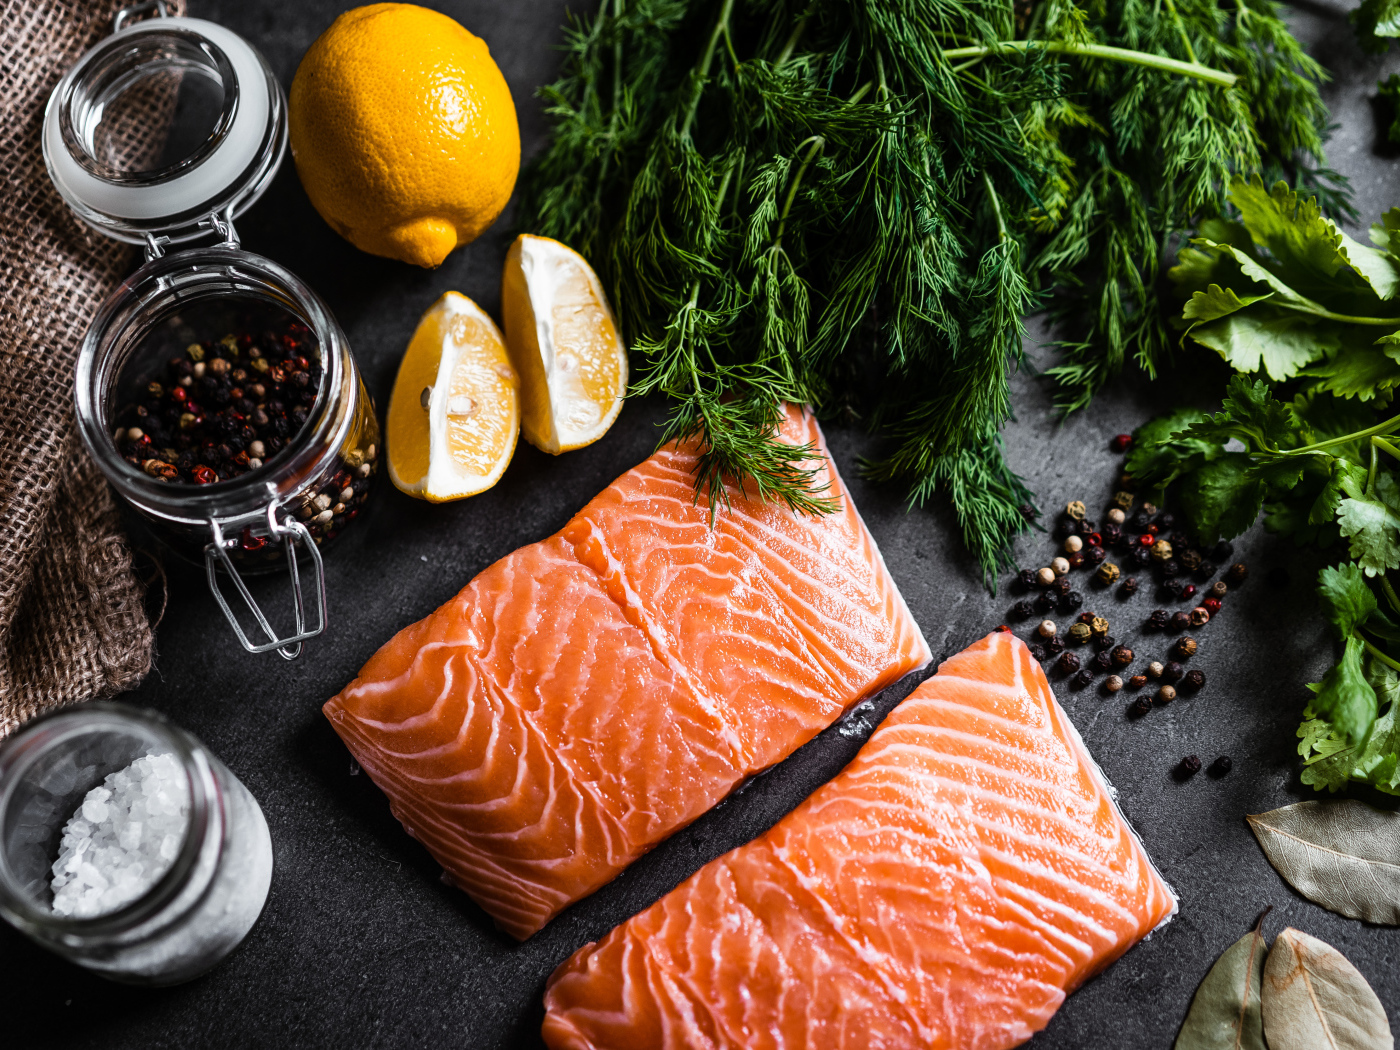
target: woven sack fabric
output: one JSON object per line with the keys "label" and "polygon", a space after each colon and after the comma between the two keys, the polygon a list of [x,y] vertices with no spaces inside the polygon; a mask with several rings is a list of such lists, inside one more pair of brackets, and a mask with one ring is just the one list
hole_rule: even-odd
{"label": "woven sack fabric", "polygon": [[[132,250],[89,229],[69,210],[49,180],[41,153],[41,125],[48,96],[65,71],[110,29],[119,4],[73,0],[5,0],[0,3],[0,738],[43,710],[82,700],[105,697],[136,685],[151,667],[152,635],[111,491],[75,436],[72,387],[74,366],[81,339],[100,302],[134,266]],[[147,120],[119,130],[115,153],[137,160],[150,153],[174,94],[167,89],[147,99]]]}

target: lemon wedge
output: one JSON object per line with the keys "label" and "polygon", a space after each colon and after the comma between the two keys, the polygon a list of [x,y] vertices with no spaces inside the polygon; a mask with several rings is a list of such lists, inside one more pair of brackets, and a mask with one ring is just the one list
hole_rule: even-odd
{"label": "lemon wedge", "polygon": [[600,280],[584,258],[564,244],[542,236],[520,235],[508,252],[502,281],[502,309],[509,355],[522,380],[522,430],[527,440],[546,453],[557,454],[586,446],[603,436],[621,411],[628,378],[626,350]]}
{"label": "lemon wedge", "polygon": [[514,452],[521,424],[517,373],[510,363],[500,329],[474,301],[456,292],[447,292],[424,314],[403,356],[394,387],[387,416],[386,449],[391,480],[402,492],[434,502],[454,500],[486,491],[500,479]]}

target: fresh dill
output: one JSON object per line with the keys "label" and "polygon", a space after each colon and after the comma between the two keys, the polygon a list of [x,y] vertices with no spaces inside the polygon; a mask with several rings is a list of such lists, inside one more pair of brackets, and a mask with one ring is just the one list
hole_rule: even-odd
{"label": "fresh dill", "polygon": [[1071,334],[1056,370],[1067,408],[1081,404],[1130,357],[1153,372],[1170,344],[1156,301],[1157,263],[1170,237],[1221,205],[1221,187],[1233,170],[1320,164],[1325,112],[1316,90],[1322,71],[1299,49],[1270,0],[1088,0],[637,0],[604,0],[596,16],[570,26],[563,79],[543,90],[555,135],[528,177],[520,224],[573,245],[597,267],[609,289],[638,363],[636,392],[661,392],[673,401],[665,436],[700,439],[697,493],[715,505],[726,479],[807,512],[826,505],[803,463],[810,451],[783,445],[773,435],[781,401],[790,400],[861,418],[889,440],[871,475],[908,481],[915,502],[941,492],[951,500],[968,546],[989,574],[1007,560],[1010,539],[1027,525],[1032,496],[1004,460],[999,433],[1011,413],[1009,375],[1023,363],[1023,318],[1047,300]]}

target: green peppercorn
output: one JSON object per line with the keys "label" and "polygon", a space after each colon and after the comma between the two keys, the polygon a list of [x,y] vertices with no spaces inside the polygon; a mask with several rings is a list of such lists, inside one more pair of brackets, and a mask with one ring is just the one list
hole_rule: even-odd
{"label": "green peppercorn", "polygon": [[1087,511],[1085,503],[1079,500],[1069,501],[1066,507],[1066,512],[1067,516],[1076,521],[1080,521],[1085,518]]}
{"label": "green peppercorn", "polygon": [[1120,570],[1118,566],[1110,562],[1104,562],[1098,569],[1095,575],[1099,583],[1105,586],[1109,586],[1116,582],[1120,575]]}
{"label": "green peppercorn", "polygon": [[1125,511],[1132,508],[1134,501],[1134,497],[1132,493],[1127,491],[1118,491],[1113,498],[1113,503],[1118,507]]}
{"label": "green peppercorn", "polygon": [[1090,640],[1092,632],[1088,624],[1080,623],[1076,623],[1070,627],[1069,632],[1071,639],[1078,644],[1084,644]]}

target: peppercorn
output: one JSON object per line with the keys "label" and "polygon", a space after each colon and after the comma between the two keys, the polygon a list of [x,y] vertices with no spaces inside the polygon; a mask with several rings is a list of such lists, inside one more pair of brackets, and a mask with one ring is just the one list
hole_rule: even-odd
{"label": "peppercorn", "polygon": [[1210,596],[1217,599],[1223,599],[1228,591],[1228,585],[1222,580],[1213,584],[1209,591]]}
{"label": "peppercorn", "polygon": [[1069,501],[1066,507],[1066,513],[1068,517],[1077,521],[1083,520],[1087,512],[1086,507],[1084,502],[1079,500]]}
{"label": "peppercorn", "polygon": [[1134,653],[1128,646],[1120,645],[1114,648],[1111,652],[1111,658],[1114,665],[1118,667],[1125,667],[1132,663],[1134,659]]}
{"label": "peppercorn", "polygon": [[1081,550],[1084,544],[1082,538],[1077,535],[1071,535],[1065,539],[1063,546],[1065,551],[1069,553],[1073,553]]}
{"label": "peppercorn", "polygon": [[1120,692],[1124,685],[1122,678],[1117,675],[1111,675],[1104,681],[1104,687],[1108,692],[1113,693]]}
{"label": "peppercorn", "polygon": [[1060,576],[1054,583],[1049,590],[1059,597],[1062,597],[1069,592],[1072,586],[1072,581],[1066,576]]}
{"label": "peppercorn", "polygon": [[1116,435],[1111,441],[1110,445],[1113,452],[1121,454],[1126,451],[1132,442],[1132,435],[1124,433]]}
{"label": "peppercorn", "polygon": [[1185,673],[1184,668],[1179,662],[1173,660],[1167,662],[1163,668],[1161,675],[1161,679],[1166,683],[1173,684],[1181,680]]}
{"label": "peppercorn", "polygon": [[1088,624],[1081,623],[1075,623],[1069,630],[1071,640],[1078,644],[1083,644],[1089,641],[1092,632]]}
{"label": "peppercorn", "polygon": [[1200,627],[1205,625],[1209,622],[1211,614],[1209,610],[1203,606],[1198,606],[1191,611],[1189,618],[1191,626]]}
{"label": "peppercorn", "polygon": [[1244,563],[1236,563],[1226,572],[1223,578],[1228,585],[1233,586],[1240,586],[1245,580],[1247,576],[1247,568]]}
{"label": "peppercorn", "polygon": [[1150,518],[1155,518],[1159,512],[1159,508],[1154,504],[1149,501],[1144,501],[1141,506],[1141,510]]}
{"label": "peppercorn", "polygon": [[1019,507],[1019,511],[1024,519],[1028,522],[1033,522],[1038,515],[1037,509],[1032,504],[1024,504]]}
{"label": "peppercorn", "polygon": [[1198,644],[1195,638],[1188,636],[1183,636],[1178,639],[1171,648],[1171,654],[1178,659],[1188,659],[1197,653]]}
{"label": "peppercorn", "polygon": [[1028,644],[1028,650],[1034,659],[1039,663],[1043,663],[1046,657],[1046,651],[1044,646],[1037,643]]}
{"label": "peppercorn", "polygon": [[1134,689],[1139,689],[1143,687],[1147,684],[1148,679],[1145,674],[1138,674],[1132,676],[1128,681],[1128,686]]}
{"label": "peppercorn", "polygon": [[1149,616],[1147,622],[1147,626],[1151,628],[1164,629],[1169,625],[1171,619],[1171,615],[1167,610],[1161,609],[1156,609]]}
{"label": "peppercorn", "polygon": [[1108,553],[1102,546],[1098,547],[1091,547],[1087,552],[1087,560],[1090,565],[1098,565],[1102,563],[1106,560]]}
{"label": "peppercorn", "polygon": [[1118,491],[1113,498],[1113,502],[1116,507],[1126,511],[1132,508],[1134,500],[1133,493],[1126,491]]}
{"label": "peppercorn", "polygon": [[1160,568],[1164,577],[1169,578],[1175,577],[1179,575],[1181,571],[1181,567],[1178,561],[1174,558],[1170,558],[1161,564]]}
{"label": "peppercorn", "polygon": [[[1070,571],[1070,564],[1064,557],[1057,557],[1051,561],[1050,567],[1055,576],[1062,576],[1066,574]],[[1054,583],[1053,577],[1049,582]]]}
{"label": "peppercorn", "polygon": [[1090,623],[1092,631],[1095,635],[1103,636],[1108,634],[1110,627],[1108,620],[1102,617],[1093,617]]}
{"label": "peppercorn", "polygon": [[1141,546],[1150,549],[1157,541],[1154,535],[1149,532],[1145,532],[1138,536],[1137,542]]}
{"label": "peppercorn", "polygon": [[1126,521],[1126,515],[1123,510],[1117,507],[1113,507],[1107,513],[1107,518],[1110,523],[1114,525],[1120,526]]}
{"label": "peppercorn", "polygon": [[1064,650],[1065,644],[1063,640],[1058,636],[1053,636],[1045,644],[1046,652],[1052,654],[1057,654]]}
{"label": "peppercorn", "polygon": [[1147,666],[1147,675],[1153,679],[1157,679],[1161,678],[1164,672],[1164,666],[1161,662],[1153,661]]}
{"label": "peppercorn", "polygon": [[1184,600],[1189,600],[1196,594],[1197,588],[1191,584],[1183,584],[1179,593],[1179,597]]}
{"label": "peppercorn", "polygon": [[1172,555],[1172,546],[1167,540],[1157,540],[1152,546],[1151,551],[1153,559],[1159,563],[1164,563],[1171,559]]}
{"label": "peppercorn", "polygon": [[1166,704],[1172,702],[1176,697],[1176,691],[1171,684],[1164,684],[1158,690],[1155,696],[1155,702],[1162,704]]}
{"label": "peppercorn", "polygon": [[1129,577],[1123,580],[1121,587],[1121,592],[1124,597],[1131,597],[1136,593],[1139,585],[1136,577]]}
{"label": "peppercorn", "polygon": [[1078,568],[1084,564],[1085,560],[1085,555],[1081,552],[1070,553],[1065,560],[1069,563],[1071,569]]}
{"label": "peppercorn", "polygon": [[1141,567],[1145,567],[1149,565],[1151,561],[1151,555],[1149,547],[1138,546],[1132,552],[1132,559],[1137,566]]}
{"label": "peppercorn", "polygon": [[1037,584],[1037,579],[1035,570],[1029,569],[1021,569],[1017,576],[1017,580],[1020,586],[1028,590],[1034,588]]}
{"label": "peppercorn", "polygon": [[1049,638],[1055,636],[1057,632],[1056,624],[1053,621],[1046,619],[1039,624],[1037,631],[1041,637]]}
{"label": "peppercorn", "polygon": [[1037,571],[1036,576],[1037,583],[1042,586],[1048,586],[1054,582],[1056,574],[1052,568],[1048,567],[1044,567]]}
{"label": "peppercorn", "polygon": [[1128,713],[1129,717],[1135,719],[1140,718],[1149,713],[1152,707],[1150,699],[1145,696],[1140,696],[1129,706]]}
{"label": "peppercorn", "polygon": [[1028,618],[1033,614],[1032,604],[1028,601],[1023,600],[1014,603],[1010,610],[1009,615],[1012,620],[1023,620]]}
{"label": "peppercorn", "polygon": [[1098,547],[1102,546],[1102,535],[1096,531],[1090,531],[1086,533],[1081,533],[1081,537],[1084,543],[1091,547]]}
{"label": "peppercorn", "polygon": [[1193,754],[1184,757],[1177,766],[1173,776],[1180,780],[1188,780],[1199,772],[1202,765],[1201,760]]}
{"label": "peppercorn", "polygon": [[1096,654],[1090,662],[1090,666],[1096,671],[1103,672],[1110,670],[1112,666],[1110,654],[1104,650]]}
{"label": "peppercorn", "polygon": [[1186,630],[1191,624],[1191,615],[1183,611],[1178,611],[1172,615],[1171,622],[1171,629],[1178,632]]}
{"label": "peppercorn", "polygon": [[1221,540],[1215,544],[1210,554],[1213,561],[1222,562],[1226,561],[1232,557],[1234,552],[1233,546],[1229,541]]}
{"label": "peppercorn", "polygon": [[1119,567],[1113,563],[1105,562],[1098,569],[1095,575],[1098,582],[1105,586],[1109,586],[1118,580],[1120,573]]}
{"label": "peppercorn", "polygon": [[1086,624],[1091,624],[1096,617],[1096,614],[1091,611],[1086,611],[1081,613],[1077,621]]}
{"label": "peppercorn", "polygon": [[1073,676],[1071,680],[1071,686],[1075,689],[1081,689],[1092,683],[1094,675],[1092,671],[1088,669],[1082,669]]}
{"label": "peppercorn", "polygon": [[1234,766],[1232,760],[1229,756],[1223,755],[1217,758],[1210,766],[1207,771],[1208,775],[1214,778],[1220,778],[1229,774]]}
{"label": "peppercorn", "polygon": [[1208,598],[1203,601],[1201,606],[1213,617],[1218,614],[1221,608],[1221,602],[1215,598]]}
{"label": "peppercorn", "polygon": [[1094,643],[1096,649],[1105,651],[1110,650],[1117,644],[1115,639],[1110,635],[1095,637]]}
{"label": "peppercorn", "polygon": [[1274,589],[1286,589],[1290,584],[1290,577],[1288,571],[1282,567],[1275,567],[1269,571],[1266,577],[1266,582],[1268,586]]}
{"label": "peppercorn", "polygon": [[1140,509],[1133,514],[1130,520],[1131,525],[1136,531],[1141,531],[1147,527],[1151,520],[1151,516]]}
{"label": "peppercorn", "polygon": [[1121,525],[1110,521],[1103,529],[1102,534],[1104,547],[1117,546],[1121,546],[1121,542],[1123,535]]}
{"label": "peppercorn", "polygon": [[1057,671],[1064,675],[1070,675],[1080,670],[1080,660],[1077,654],[1073,652],[1064,652],[1059,658],[1056,664]]}
{"label": "peppercorn", "polygon": [[1198,551],[1189,547],[1178,552],[1176,557],[1183,571],[1189,573],[1196,572],[1201,568],[1202,558]]}
{"label": "peppercorn", "polygon": [[1058,604],[1061,611],[1070,612],[1081,607],[1083,603],[1082,595],[1074,591],[1070,591],[1062,596]]}
{"label": "peppercorn", "polygon": [[1032,603],[1033,610],[1038,614],[1043,614],[1048,613],[1054,609],[1056,605],[1056,600],[1054,595],[1049,591],[1044,591],[1039,594]]}
{"label": "peppercorn", "polygon": [[1187,689],[1192,692],[1198,692],[1204,688],[1206,680],[1204,673],[1198,669],[1193,669],[1186,674],[1182,682],[1183,688]]}

